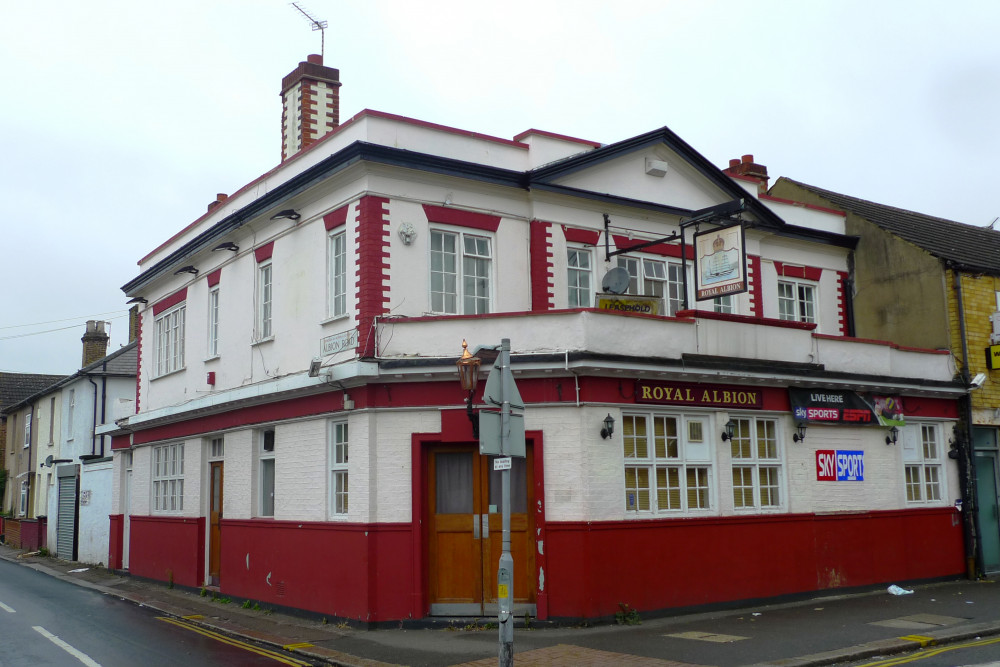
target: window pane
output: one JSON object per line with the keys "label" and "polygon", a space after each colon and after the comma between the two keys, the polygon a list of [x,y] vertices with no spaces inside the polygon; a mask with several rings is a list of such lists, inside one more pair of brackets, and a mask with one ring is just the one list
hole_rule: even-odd
{"label": "window pane", "polygon": [[437,514],[471,514],[473,510],[473,457],[471,453],[461,452],[435,454],[436,510]]}
{"label": "window pane", "polygon": [[274,459],[260,459],[261,471],[261,516],[274,516],[274,511],[275,468],[275,463]]}

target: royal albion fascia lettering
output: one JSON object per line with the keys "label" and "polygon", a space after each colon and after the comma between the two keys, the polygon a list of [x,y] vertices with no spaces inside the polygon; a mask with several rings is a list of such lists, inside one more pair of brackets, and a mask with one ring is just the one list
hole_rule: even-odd
{"label": "royal albion fascia lettering", "polygon": [[732,387],[707,387],[691,385],[647,383],[642,382],[637,384],[637,401],[644,403],[684,404],[689,405],[742,407],[747,408],[760,407],[762,399],[759,391]]}

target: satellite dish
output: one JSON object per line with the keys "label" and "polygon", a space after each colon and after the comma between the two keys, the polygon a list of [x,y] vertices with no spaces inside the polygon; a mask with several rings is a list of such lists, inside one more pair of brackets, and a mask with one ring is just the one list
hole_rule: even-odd
{"label": "satellite dish", "polygon": [[45,460],[45,466],[48,467],[52,467],[53,463],[53,455],[48,455]]}
{"label": "satellite dish", "polygon": [[605,275],[602,281],[602,288],[606,293],[617,294],[624,294],[628,289],[630,282],[630,276],[627,269],[623,267],[615,267],[608,271]]}

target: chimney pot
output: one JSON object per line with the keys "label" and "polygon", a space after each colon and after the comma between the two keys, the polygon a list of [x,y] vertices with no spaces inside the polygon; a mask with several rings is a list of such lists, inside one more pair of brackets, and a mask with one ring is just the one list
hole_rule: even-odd
{"label": "chimney pot", "polygon": [[752,164],[754,161],[754,156],[751,154],[746,154],[742,156],[742,163],[747,164]]}
{"label": "chimney pot", "polygon": [[307,62],[314,64],[321,65],[323,64],[323,56],[320,54],[311,54],[307,56]]}
{"label": "chimney pot", "polygon": [[734,158],[735,159],[730,159],[729,163],[729,167],[732,168],[738,167],[741,163],[740,159]]}
{"label": "chimney pot", "polygon": [[81,339],[83,344],[82,367],[84,367],[107,356],[107,349],[110,337],[105,331],[105,321],[99,321],[89,320],[86,324],[86,330],[84,335]]}

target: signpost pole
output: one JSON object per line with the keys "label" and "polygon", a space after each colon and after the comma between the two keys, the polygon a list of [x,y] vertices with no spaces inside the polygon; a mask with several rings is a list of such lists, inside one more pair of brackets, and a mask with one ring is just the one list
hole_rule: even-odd
{"label": "signpost pole", "polygon": [[[499,663],[500,667],[513,667],[513,559],[511,553],[510,530],[510,465],[501,471],[502,537],[502,551],[499,562],[497,579],[498,587]],[[510,339],[504,338],[501,342],[500,362],[501,370],[500,377],[502,382],[500,391],[502,404],[501,409],[500,452],[503,457],[511,457],[510,436],[511,398],[511,387],[503,380],[509,369],[510,357]]]}

